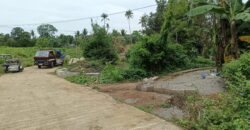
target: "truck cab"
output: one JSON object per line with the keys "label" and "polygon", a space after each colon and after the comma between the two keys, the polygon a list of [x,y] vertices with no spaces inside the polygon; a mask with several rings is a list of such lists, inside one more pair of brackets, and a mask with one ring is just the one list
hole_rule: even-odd
{"label": "truck cab", "polygon": [[39,50],[41,51],[37,51],[34,58],[34,64],[38,66],[38,68],[42,68],[42,66],[47,66],[51,68],[52,68],[57,65],[63,65],[64,61],[64,58],[60,51],[46,50]]}

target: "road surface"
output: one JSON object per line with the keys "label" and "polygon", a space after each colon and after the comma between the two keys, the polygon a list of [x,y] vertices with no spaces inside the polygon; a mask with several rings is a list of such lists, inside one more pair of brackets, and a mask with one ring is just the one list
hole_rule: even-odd
{"label": "road surface", "polygon": [[4,75],[0,77],[0,130],[5,130],[35,129],[48,130],[52,129],[59,130],[179,130],[180,128],[170,123],[130,106],[118,102],[106,94],[84,87],[70,83],[65,80],[53,75],[54,69],[44,69],[40,70],[35,67],[30,67],[25,69],[23,73],[12,73]]}

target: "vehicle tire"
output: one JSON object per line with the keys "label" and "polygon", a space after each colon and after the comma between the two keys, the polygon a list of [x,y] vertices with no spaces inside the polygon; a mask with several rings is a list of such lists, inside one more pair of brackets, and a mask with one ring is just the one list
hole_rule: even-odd
{"label": "vehicle tire", "polygon": [[7,73],[8,73],[8,69],[6,68],[4,72]]}
{"label": "vehicle tire", "polygon": [[43,67],[40,65],[38,65],[38,68],[41,69]]}
{"label": "vehicle tire", "polygon": [[23,70],[23,68],[19,67],[19,72],[22,72]]}
{"label": "vehicle tire", "polygon": [[50,64],[50,68],[53,68],[55,64],[53,63],[55,62],[51,62]]}

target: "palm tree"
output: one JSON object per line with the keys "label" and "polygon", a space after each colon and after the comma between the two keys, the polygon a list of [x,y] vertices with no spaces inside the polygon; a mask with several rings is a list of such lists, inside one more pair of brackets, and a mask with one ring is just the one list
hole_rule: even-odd
{"label": "palm tree", "polygon": [[87,34],[88,36],[88,31],[85,27],[82,32],[83,38],[86,38]]}
{"label": "palm tree", "polygon": [[130,21],[132,17],[133,19],[133,14],[132,10],[127,10],[129,11],[126,11],[125,15],[128,20],[129,28],[130,36],[131,38],[130,39],[132,44],[132,36],[131,33],[132,35],[131,30],[131,21]]}
{"label": "palm tree", "polygon": [[106,22],[109,20],[108,15],[109,14],[104,13],[100,16],[102,17],[102,21],[104,22],[104,27],[106,30],[107,27]]}
{"label": "palm tree", "polygon": [[145,31],[147,27],[148,15],[144,14],[141,18],[139,24],[141,24],[142,30],[143,32],[143,28]]}
{"label": "palm tree", "polygon": [[236,59],[240,56],[238,55],[239,51],[238,46],[238,41],[237,34],[238,36],[237,29],[237,22],[241,20],[245,22],[250,22],[250,13],[249,9],[250,5],[250,0],[248,0],[246,4],[244,4],[242,0],[220,0],[218,1],[211,3],[213,4],[209,3],[205,4],[206,5],[199,6],[195,8],[190,10],[188,13],[189,16],[195,16],[205,14],[211,12],[218,14],[219,14],[221,19],[228,21],[229,25],[230,23],[231,41],[230,48],[231,48],[229,53]]}

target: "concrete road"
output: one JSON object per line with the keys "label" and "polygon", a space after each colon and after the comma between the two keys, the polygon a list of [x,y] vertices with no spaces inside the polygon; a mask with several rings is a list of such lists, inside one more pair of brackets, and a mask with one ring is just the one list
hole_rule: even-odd
{"label": "concrete road", "polygon": [[119,103],[106,94],[95,91],[91,89],[70,83],[52,74],[55,69],[44,69],[40,70],[35,67],[25,68],[24,73],[12,73],[4,75],[0,77],[0,130],[18,130],[22,129],[57,130],[179,130],[180,128],[159,118],[139,110],[131,106],[125,104]]}

